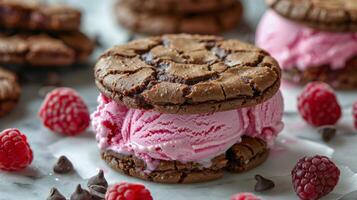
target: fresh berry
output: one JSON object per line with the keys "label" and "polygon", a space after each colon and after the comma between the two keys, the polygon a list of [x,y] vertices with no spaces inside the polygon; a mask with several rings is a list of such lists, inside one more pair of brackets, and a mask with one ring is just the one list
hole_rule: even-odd
{"label": "fresh berry", "polygon": [[239,193],[231,197],[231,200],[259,200],[261,199],[251,193]]}
{"label": "fresh berry", "polygon": [[303,200],[315,200],[320,198],[326,195],[332,191],[337,184],[340,176],[340,171],[334,163],[328,158],[324,156],[317,155],[313,157],[305,157],[300,159],[292,171],[292,181],[294,189],[298,196]]}
{"label": "fresh berry", "polygon": [[333,125],[337,123],[340,118],[342,113],[341,108],[338,102],[335,94],[333,90],[330,86],[325,83],[319,82],[313,82],[308,84],[298,98],[298,108],[299,112],[303,118],[310,124],[314,126]]}
{"label": "fresh berry", "polygon": [[60,133],[67,135],[73,136],[78,134],[84,131],[89,125],[90,121],[90,117],[88,109],[82,98],[78,95],[76,91],[70,88],[57,88],[51,92],[47,94],[47,95],[40,109],[39,115],[44,125],[51,130],[55,132]]}
{"label": "fresh berry", "polygon": [[22,134],[19,130],[15,129],[7,129],[0,133],[0,169],[7,171],[17,171],[25,168],[30,165],[33,159],[33,153],[27,141],[26,136]]}
{"label": "fresh berry", "polygon": [[357,130],[357,102],[355,102],[353,106],[353,111],[354,125]]}
{"label": "fresh berry", "polygon": [[127,183],[123,182],[122,183],[116,184],[110,187],[106,193],[105,198],[105,200],[153,200],[153,199],[150,193],[145,187],[144,185]]}

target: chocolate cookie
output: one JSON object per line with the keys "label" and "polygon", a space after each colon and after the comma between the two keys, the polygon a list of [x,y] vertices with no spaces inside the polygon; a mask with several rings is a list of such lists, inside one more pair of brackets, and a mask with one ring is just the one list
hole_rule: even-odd
{"label": "chocolate cookie", "polygon": [[262,140],[254,138],[243,137],[241,143],[235,145],[227,151],[226,155],[222,155],[218,156],[212,160],[212,165],[208,168],[204,168],[201,164],[195,163],[181,163],[177,161],[160,161],[158,167],[150,173],[145,173],[146,166],[144,162],[134,156],[122,155],[114,152],[110,150],[102,152],[102,158],[114,169],[131,176],[150,181],[161,183],[192,183],[209,181],[221,178],[225,169],[232,172],[243,172],[258,166],[265,161],[269,153],[266,143]]}
{"label": "chocolate cookie", "polygon": [[235,3],[231,6],[222,10],[219,10],[206,13],[180,14],[173,15],[172,13],[168,14],[161,14],[146,12],[135,11],[123,2],[119,2],[116,7],[116,16],[121,25],[130,29],[135,32],[157,35],[165,33],[186,33],[209,34],[217,34],[226,31],[235,27],[241,19],[242,13],[242,6],[239,1],[235,1]]}
{"label": "chocolate cookie", "polygon": [[219,37],[209,36],[178,34],[180,35],[165,35],[161,37],[154,37],[133,41],[127,44],[113,47],[104,53],[99,59],[95,67],[95,77],[97,86],[102,93],[110,98],[131,108],[150,109],[163,113],[184,114],[193,114],[222,111],[257,105],[269,99],[278,91],[280,84],[281,71],[276,61],[264,51],[252,45],[235,40],[225,40]]}
{"label": "chocolate cookie", "polygon": [[357,31],[357,0],[267,0],[268,5],[278,13],[292,20],[298,21],[303,23],[313,28],[330,31]]}
{"label": "chocolate cookie", "polygon": [[284,69],[284,78],[292,82],[304,85],[309,82],[314,81],[322,81],[327,83],[333,87],[339,89],[357,89],[357,57],[355,57],[349,61],[343,69],[337,70],[332,70],[330,66],[311,67],[306,69],[302,71],[297,68],[288,69]]}
{"label": "chocolate cookie", "polygon": [[217,10],[221,10],[230,6],[234,5],[237,0],[144,0],[146,1],[138,0],[122,0],[120,1],[127,5],[132,9],[138,11],[144,12],[165,13],[183,14],[194,13],[208,12]]}
{"label": "chocolate cookie", "polygon": [[68,66],[78,62],[82,62],[88,58],[94,47],[93,41],[83,34],[79,32],[75,32],[73,33],[55,33],[50,35],[48,34],[29,34],[25,33],[11,34],[4,34],[0,35],[0,64],[14,64],[36,66]]}
{"label": "chocolate cookie", "polygon": [[67,6],[61,5],[57,5],[51,6],[42,4],[37,1],[31,0],[0,0],[0,27],[4,29],[21,29],[30,30],[53,31],[75,31],[79,29],[81,21],[81,15],[80,11]]}
{"label": "chocolate cookie", "polygon": [[20,97],[21,91],[19,84],[18,84],[16,76],[12,73],[2,68],[0,68],[0,117],[2,117],[13,109],[17,104]]}

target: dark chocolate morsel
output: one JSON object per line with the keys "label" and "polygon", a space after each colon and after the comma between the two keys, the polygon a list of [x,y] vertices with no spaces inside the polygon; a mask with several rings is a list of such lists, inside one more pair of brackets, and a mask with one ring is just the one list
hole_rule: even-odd
{"label": "dark chocolate morsel", "polygon": [[71,162],[67,157],[63,156],[61,156],[58,160],[54,167],[53,166],[53,171],[56,173],[61,174],[65,174],[73,171],[74,169],[74,168]]}
{"label": "dark chocolate morsel", "polygon": [[260,192],[264,191],[269,190],[275,187],[275,185],[273,181],[265,178],[263,176],[259,175],[255,175],[255,180],[256,178],[257,182],[255,186],[255,190],[256,192]]}
{"label": "dark chocolate morsel", "polygon": [[103,170],[99,170],[98,174],[95,176],[91,177],[88,181],[87,186],[90,187],[90,186],[95,185],[104,186],[106,189],[108,186],[108,184],[104,176],[104,174]]}
{"label": "dark chocolate morsel", "polygon": [[49,196],[48,195],[47,200],[66,200],[66,199],[57,189],[53,187],[54,188],[51,188]]}
{"label": "dark chocolate morsel", "polygon": [[335,127],[331,126],[323,126],[318,129],[318,131],[321,135],[322,138],[324,142],[328,142],[332,140],[336,135],[336,133],[337,131]]}
{"label": "dark chocolate morsel", "polygon": [[106,187],[98,185],[92,185],[90,186],[89,187],[89,191],[92,196],[93,200],[104,200],[105,198],[105,196],[107,189]]}
{"label": "dark chocolate morsel", "polygon": [[92,200],[92,197],[88,191],[82,188],[80,184],[78,184],[76,189],[74,193],[71,195],[70,200]]}

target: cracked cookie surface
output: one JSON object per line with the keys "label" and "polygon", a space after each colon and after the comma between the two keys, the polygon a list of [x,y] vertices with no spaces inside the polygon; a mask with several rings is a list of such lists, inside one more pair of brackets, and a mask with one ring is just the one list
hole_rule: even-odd
{"label": "cracked cookie surface", "polygon": [[230,148],[225,155],[218,156],[212,160],[212,164],[209,168],[205,168],[200,164],[191,162],[189,163],[181,163],[177,161],[166,161],[160,160],[157,168],[150,173],[145,173],[146,165],[143,161],[133,156],[119,154],[110,150],[102,152],[102,158],[109,166],[118,171],[127,175],[146,180],[161,183],[192,183],[203,182],[222,178],[225,170],[235,173],[239,173],[247,171],[256,167],[263,163],[267,158],[269,154],[269,149],[264,141],[256,138],[243,137],[241,142]]}
{"label": "cracked cookie surface", "polygon": [[293,20],[301,22],[313,28],[330,31],[357,31],[357,0],[266,0],[269,6],[278,13],[283,16]]}
{"label": "cracked cookie surface", "polygon": [[19,83],[17,81],[17,77],[11,72],[0,67],[0,117],[2,117],[6,114],[13,110],[14,108],[17,104],[20,97],[21,91]]}
{"label": "cracked cookie surface", "polygon": [[113,47],[104,53],[99,59],[95,67],[95,77],[97,86],[103,94],[119,103],[135,109],[152,109],[161,113],[194,114],[222,111],[257,105],[271,98],[279,90],[281,73],[277,62],[264,51],[252,45],[235,40],[227,40],[214,36],[191,35],[180,34],[178,35],[167,35],[160,37],[153,37],[134,41],[127,44]]}

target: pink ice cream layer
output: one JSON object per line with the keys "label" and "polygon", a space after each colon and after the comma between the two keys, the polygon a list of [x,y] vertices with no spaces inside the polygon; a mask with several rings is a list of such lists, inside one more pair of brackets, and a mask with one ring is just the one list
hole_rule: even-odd
{"label": "pink ice cream layer", "polygon": [[355,32],[337,33],[320,31],[309,28],[302,25],[286,19],[278,15],[274,11],[270,10],[263,16],[257,29],[256,38],[256,44],[270,53],[273,57],[277,59],[281,67],[285,69],[296,67],[301,70],[311,67],[328,66],[335,70],[344,68],[346,63],[351,59],[357,55],[357,33]]}
{"label": "pink ice cream layer", "polygon": [[190,162],[196,162],[201,164],[205,167],[209,167],[213,158],[226,152],[231,146],[240,141],[243,135],[260,138],[264,140],[270,145],[272,145],[277,135],[283,128],[282,118],[283,112],[283,98],[279,91],[276,95],[266,102],[253,107],[223,112],[205,114],[187,115],[166,114],[153,111],[149,111],[129,109],[101,95],[98,98],[99,105],[96,110],[92,115],[92,124],[96,133],[96,137],[99,147],[104,150],[112,150],[119,153],[127,155],[133,155],[145,161],[149,171],[154,170],[158,160],[175,160],[183,163]]}

